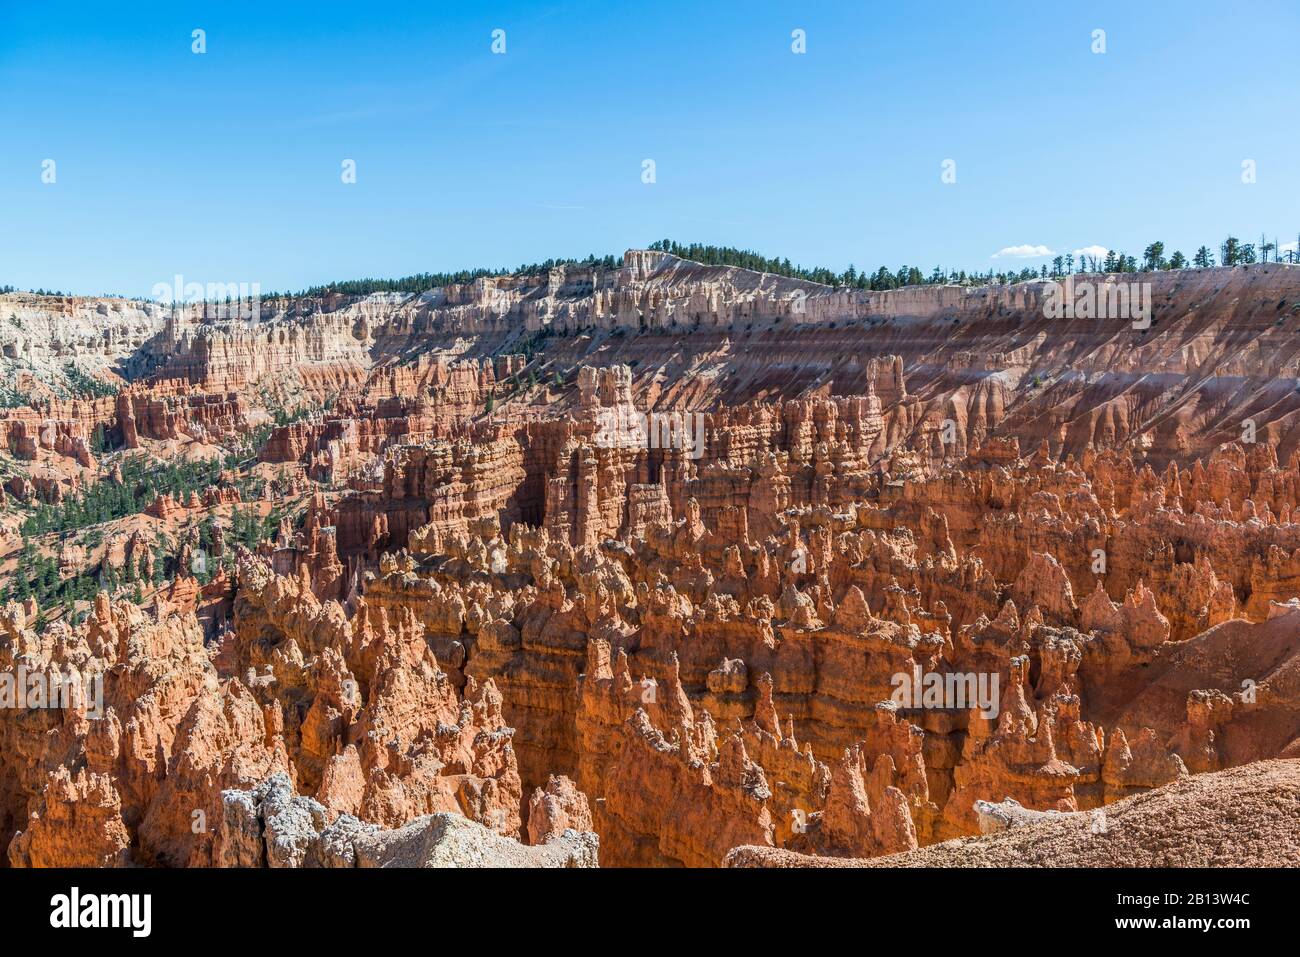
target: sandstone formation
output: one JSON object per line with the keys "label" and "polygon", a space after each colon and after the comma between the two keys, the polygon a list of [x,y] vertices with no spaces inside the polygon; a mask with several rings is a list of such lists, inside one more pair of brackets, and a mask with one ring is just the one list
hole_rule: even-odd
{"label": "sandstone formation", "polygon": [[566,828],[526,847],[456,814],[444,812],[416,818],[399,828],[388,829],[362,822],[348,814],[333,816],[317,801],[294,794],[290,778],[281,771],[251,790],[223,791],[223,814],[217,842],[217,864],[226,867],[597,867],[597,835]]}
{"label": "sandstone formation", "polygon": [[[31,404],[0,410],[4,499],[0,519],[0,671],[83,689],[53,707],[24,698],[0,708],[0,845],[10,866],[684,866],[813,863],[1249,863],[1189,833],[1170,816],[1183,807],[1213,835],[1227,823],[1205,782],[1226,782],[1264,816],[1251,852],[1268,862],[1294,852],[1293,842],[1262,850],[1291,794],[1300,738],[1300,359],[1294,342],[1300,271],[1281,264],[1150,273],[1155,311],[1149,329],[1116,320],[1045,318],[1043,283],[858,292],[632,249],[618,270],[573,266],[402,295],[296,297],[264,302],[255,321],[119,301],[0,295],[15,315],[0,375],[34,377]],[[198,486],[149,484],[175,463],[211,466]],[[1117,829],[1107,845],[1072,833],[1099,813]],[[86,374],[118,389],[113,397],[70,394]],[[1142,833],[1168,835],[1167,852],[1143,846]]]}
{"label": "sandstone formation", "polygon": [[1300,792],[1300,763],[1294,760],[1261,762],[1229,771],[1200,775],[1109,806],[1103,812],[1037,816],[979,837],[960,838],[904,854],[870,860],[829,861],[774,849],[739,847],[730,852],[725,864],[730,867],[813,867],[830,866],[925,867],[1294,867],[1300,864],[1300,835],[1295,826],[1295,803]]}

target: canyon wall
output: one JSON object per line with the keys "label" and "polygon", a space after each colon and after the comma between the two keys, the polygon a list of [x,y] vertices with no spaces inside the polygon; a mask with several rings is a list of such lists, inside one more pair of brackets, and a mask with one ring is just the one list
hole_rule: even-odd
{"label": "canyon wall", "polygon": [[[0,710],[0,842],[11,865],[358,864],[415,844],[527,863],[593,863],[609,866],[719,866],[738,847],[788,851],[802,861],[911,855],[1013,812],[1091,813],[1199,775],[1300,754],[1300,435],[1299,270],[1281,265],[1150,273],[1151,320],[1047,317],[1048,284],[851,291],[632,249],[618,270],[571,266],[407,294],[268,300],[258,321],[210,320],[114,301],[0,296],[25,312],[13,357],[49,373],[45,394],[0,413],[7,448],[3,550],[10,579],[26,541],[59,558],[59,576],[80,575],[97,547],[113,567],[166,567],[165,580],[53,609],[23,595],[0,614],[0,670],[101,676],[102,700]],[[116,558],[78,531],[23,533],[33,502],[71,502],[135,457],[163,463],[179,456],[224,455],[219,483],[101,523]],[[115,398],[67,398],[65,359],[120,386]],[[220,571],[199,581],[193,556],[204,548]]]}

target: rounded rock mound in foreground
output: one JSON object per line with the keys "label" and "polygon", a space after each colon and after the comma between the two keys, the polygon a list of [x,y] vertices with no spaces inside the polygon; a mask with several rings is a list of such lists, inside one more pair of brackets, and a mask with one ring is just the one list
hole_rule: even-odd
{"label": "rounded rock mound in foreground", "polygon": [[733,848],[723,863],[729,867],[1256,867],[1300,866],[1300,759],[1264,761],[1216,773],[1195,775],[1107,806],[1103,810],[1040,817],[999,832],[944,842],[903,854],[870,859],[837,859],[809,856],[781,850],[749,846]]}

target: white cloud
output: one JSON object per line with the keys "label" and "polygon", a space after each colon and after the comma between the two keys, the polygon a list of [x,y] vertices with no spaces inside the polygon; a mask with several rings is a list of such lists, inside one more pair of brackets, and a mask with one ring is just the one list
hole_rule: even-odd
{"label": "white cloud", "polygon": [[1102,260],[1110,250],[1106,247],[1098,245],[1091,245],[1073,251],[1074,257],[1084,256],[1095,257]]}
{"label": "white cloud", "polygon": [[1015,246],[1005,247],[994,254],[991,258],[1040,258],[1053,255],[1053,251],[1044,245],[1023,244]]}
{"label": "white cloud", "polygon": [[1278,250],[1283,253],[1295,251],[1300,247],[1300,242],[1292,242],[1290,243],[1282,244]]}

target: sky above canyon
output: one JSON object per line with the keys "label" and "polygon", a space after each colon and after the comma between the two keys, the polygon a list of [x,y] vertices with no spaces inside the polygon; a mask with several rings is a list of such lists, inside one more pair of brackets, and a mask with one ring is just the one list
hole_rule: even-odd
{"label": "sky above canyon", "polygon": [[[810,266],[1018,268],[1086,247],[1110,247],[1138,256],[1152,239],[1188,254],[1233,235],[1294,243],[1300,228],[1300,106],[1290,69],[1300,31],[1300,7],[1293,3],[1230,5],[1143,3],[1037,4],[703,3],[98,3],[24,4],[0,3],[0,211],[0,285],[147,296],[160,281],[257,282],[264,291],[300,288],[321,282],[615,253],[662,238],[738,246]],[[496,30],[504,31],[504,53],[492,50]]]}

